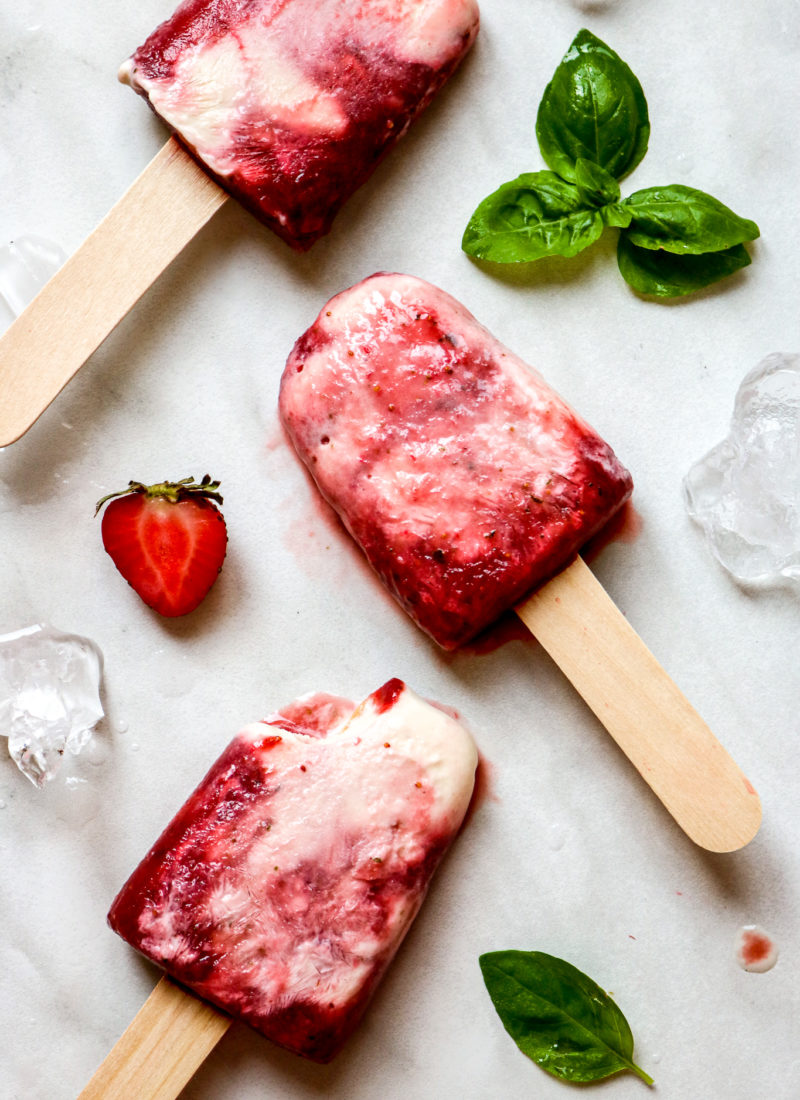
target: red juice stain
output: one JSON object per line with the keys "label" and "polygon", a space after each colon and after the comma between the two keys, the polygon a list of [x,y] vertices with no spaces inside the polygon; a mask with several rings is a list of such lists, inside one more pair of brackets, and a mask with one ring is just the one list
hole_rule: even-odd
{"label": "red juice stain", "polygon": [[618,541],[626,543],[632,543],[640,536],[643,526],[643,521],[641,516],[630,501],[627,501],[600,531],[582,548],[581,553],[585,560],[592,561],[609,543]]}
{"label": "red juice stain", "polygon": [[761,928],[755,925],[747,925],[739,930],[736,946],[736,960],[742,968],[751,972],[766,972],[775,965],[778,955],[778,949],[772,938]]}
{"label": "red juice stain", "polygon": [[291,444],[281,422],[279,421],[274,424],[264,440],[264,445],[265,449],[268,453],[280,450],[286,447],[291,447]]}
{"label": "red juice stain", "polygon": [[360,573],[368,582],[369,590],[365,589],[365,600],[384,601],[396,609],[395,600],[379,579],[331,505],[322,497],[305,465],[299,462],[310,491],[299,510],[297,494],[281,503],[282,514],[291,515],[290,509],[296,514],[283,525],[282,542],[304,574],[316,581],[322,580],[333,590],[345,590],[353,573]]}
{"label": "red juice stain", "polygon": [[507,643],[516,641],[537,644],[532,634],[513,611],[507,611],[497,621],[472,640],[460,646],[453,652],[454,656],[458,654],[469,654],[477,656],[483,656],[495,651]]}

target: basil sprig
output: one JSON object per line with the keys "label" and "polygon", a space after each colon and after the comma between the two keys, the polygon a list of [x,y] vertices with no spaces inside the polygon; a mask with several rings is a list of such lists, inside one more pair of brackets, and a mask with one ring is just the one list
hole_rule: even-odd
{"label": "basil sprig", "polygon": [[566,1081],[581,1083],[596,1081],[626,1070],[634,1073],[651,1086],[654,1080],[633,1061],[633,1037],[626,1019],[613,1000],[590,978],[568,962],[544,953],[505,950],[482,954],[479,961],[485,984],[503,1025],[522,1051],[548,1073]]}
{"label": "basil sprig", "polygon": [[645,295],[672,297],[687,294],[713,283],[751,263],[743,244],[760,236],[758,227],[703,191],[677,184],[640,190],[622,199],[618,182],[638,165],[646,153],[650,130],[647,104],[639,82],[625,62],[608,46],[585,29],[578,33],[545,91],[537,113],[536,132],[541,153],[551,171],[526,173],[498,188],[477,207],[465,230],[461,247],[472,257],[498,263],[528,262],[548,256],[572,257],[595,242],[607,226],[620,229],[618,260],[621,273],[634,290]]}

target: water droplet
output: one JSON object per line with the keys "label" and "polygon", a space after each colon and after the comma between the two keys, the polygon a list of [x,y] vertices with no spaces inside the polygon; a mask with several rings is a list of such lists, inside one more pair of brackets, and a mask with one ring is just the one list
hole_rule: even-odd
{"label": "water droplet", "polygon": [[551,850],[558,851],[563,847],[566,839],[566,831],[563,826],[558,823],[551,823],[548,833],[548,844]]}
{"label": "water droplet", "polygon": [[110,750],[107,742],[96,737],[91,740],[85,753],[86,757],[91,764],[95,766],[99,766],[105,763],[109,756]]}
{"label": "water droplet", "polygon": [[127,732],[129,728],[129,723],[123,719],[119,719],[114,722],[113,729],[115,730],[113,731],[119,734],[123,734]]}
{"label": "water droplet", "polygon": [[72,774],[66,778],[61,788],[51,788],[55,809],[56,817],[61,821],[72,827],[84,825],[94,818],[97,814],[99,809],[99,796],[86,779]]}
{"label": "water droplet", "polygon": [[132,751],[138,751],[140,747],[139,743],[135,741],[131,743],[130,747]]}

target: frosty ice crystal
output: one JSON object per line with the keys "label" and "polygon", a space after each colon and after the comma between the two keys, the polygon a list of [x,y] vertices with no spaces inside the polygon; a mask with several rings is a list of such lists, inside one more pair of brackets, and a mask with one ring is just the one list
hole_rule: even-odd
{"label": "frosty ice crystal", "polygon": [[0,248],[0,330],[18,316],[64,262],[67,256],[58,245],[38,236],[25,235]]}
{"label": "frosty ice crystal", "polygon": [[738,390],[729,435],[691,468],[684,481],[685,502],[690,516],[702,527],[711,550],[723,566],[740,581],[748,583],[800,582],[800,354],[773,353],[765,358],[747,375]]}
{"label": "frosty ice crystal", "polygon": [[87,638],[61,632],[46,624],[37,624],[0,636],[0,733],[8,738],[9,753],[20,769],[36,786],[41,787],[55,775],[65,751],[78,754],[91,739],[93,727],[105,714],[98,694],[102,671],[102,654],[94,642]]}

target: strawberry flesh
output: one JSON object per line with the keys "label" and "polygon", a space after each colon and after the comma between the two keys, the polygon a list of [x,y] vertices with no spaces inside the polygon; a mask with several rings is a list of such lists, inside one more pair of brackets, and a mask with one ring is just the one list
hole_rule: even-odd
{"label": "strawberry flesh", "polygon": [[[108,504],[102,519],[103,544],[119,571],[146,604],[163,616],[175,617],[187,614],[199,605],[215,581],[224,561],[227,545],[227,531],[223,516],[202,488],[193,489],[180,487],[177,492],[161,493],[162,486],[145,487],[138,485],[125,495],[119,495]],[[163,483],[171,489],[181,483]]]}

